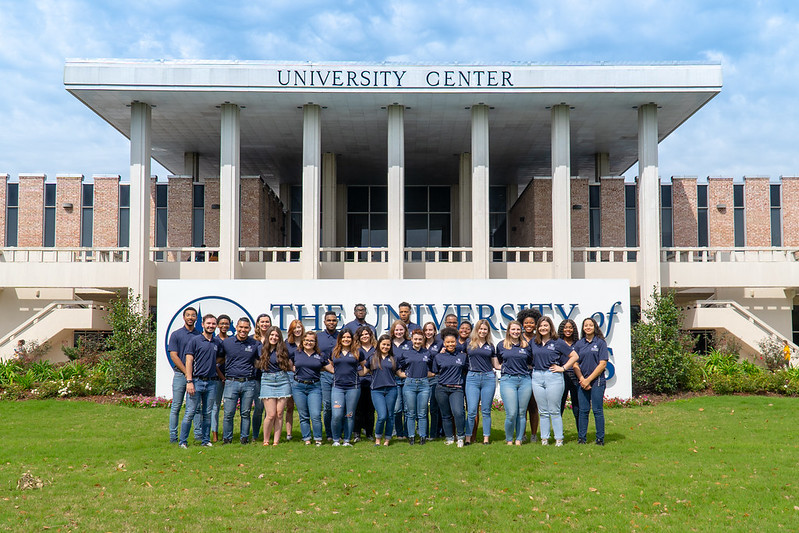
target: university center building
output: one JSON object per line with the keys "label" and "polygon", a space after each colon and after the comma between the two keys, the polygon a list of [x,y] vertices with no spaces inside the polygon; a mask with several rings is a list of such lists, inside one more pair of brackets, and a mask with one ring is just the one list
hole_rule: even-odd
{"label": "university center building", "polygon": [[[661,177],[658,172],[658,144],[722,90],[721,66],[709,64],[606,65],[429,65],[207,61],[73,60],[65,63],[65,88],[131,143],[130,169],[121,174],[0,175],[0,357],[9,357],[18,338],[48,340],[56,347],[105,327],[105,304],[115,290],[130,287],[155,302],[158,279],[450,279],[629,279],[632,301],[639,305],[657,286],[674,292],[686,311],[686,328],[730,334],[751,354],[769,334],[795,342],[799,328],[795,294],[799,271],[799,209],[799,177]],[[172,175],[151,177],[150,158],[160,162]],[[637,179],[626,182],[621,175],[637,164]]]}

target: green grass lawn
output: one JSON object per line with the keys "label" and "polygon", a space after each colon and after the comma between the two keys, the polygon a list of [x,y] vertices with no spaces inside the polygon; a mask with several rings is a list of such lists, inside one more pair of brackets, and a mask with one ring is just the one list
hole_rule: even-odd
{"label": "green grass lawn", "polygon": [[[503,413],[494,413],[492,446],[446,447],[441,440],[416,447],[397,441],[387,448],[375,448],[367,441],[350,448],[304,447],[298,439],[275,448],[240,444],[183,450],[168,443],[168,410],[143,410],[77,401],[0,402],[0,529],[19,531],[61,530],[108,531],[145,530],[171,531],[336,529],[397,531],[443,529],[508,531],[525,529],[580,530],[770,531],[799,529],[799,398],[718,396],[677,401],[639,408],[606,410],[607,427],[606,446],[577,446],[573,419],[566,417],[567,443],[562,449],[531,444],[510,448],[503,443]],[[46,482],[42,489],[18,491],[16,482],[26,470]]]}

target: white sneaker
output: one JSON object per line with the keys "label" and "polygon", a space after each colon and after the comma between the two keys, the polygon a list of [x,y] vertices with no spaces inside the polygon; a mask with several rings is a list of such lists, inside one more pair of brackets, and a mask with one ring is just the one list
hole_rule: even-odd
{"label": "white sneaker", "polygon": [[457,447],[459,448],[463,448],[464,446],[464,440],[462,439],[458,439],[457,442]]}
{"label": "white sneaker", "polygon": [[560,440],[556,440],[555,445],[557,447],[562,447],[563,445],[563,441],[562,439]]}
{"label": "white sneaker", "polygon": [[446,445],[448,446],[454,444],[454,440],[452,439],[446,439],[445,444]]}
{"label": "white sneaker", "polygon": [[347,447],[352,447],[352,444],[349,442],[344,442],[342,445],[342,446]]}
{"label": "white sneaker", "polygon": [[181,443],[180,445],[179,443],[179,448],[184,449],[188,449],[188,448],[187,444],[185,444]]}
{"label": "white sneaker", "polygon": [[341,446],[340,442],[338,441],[334,441],[332,445],[333,447],[337,447]]}
{"label": "white sneaker", "polygon": [[541,443],[543,446],[547,446],[548,444],[548,439],[541,439]]}
{"label": "white sneaker", "polygon": [[213,444],[211,442],[207,442],[202,444],[203,447],[213,447]]}

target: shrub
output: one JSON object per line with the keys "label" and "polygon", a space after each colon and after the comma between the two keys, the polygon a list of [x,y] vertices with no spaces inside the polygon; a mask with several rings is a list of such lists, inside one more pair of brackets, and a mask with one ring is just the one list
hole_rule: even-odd
{"label": "shrub", "polygon": [[670,292],[661,296],[657,288],[652,293],[652,305],[644,311],[644,319],[632,328],[632,369],[633,391],[636,395],[643,392],[672,393],[686,389],[689,381],[692,356],[690,352],[696,339],[680,330],[682,319],[681,313],[674,303],[674,296]]}
{"label": "shrub", "polygon": [[153,392],[155,380],[156,334],[151,319],[140,297],[132,298],[121,296],[112,301],[108,320],[113,332],[107,341],[110,351],[108,362],[109,366],[107,374],[112,381],[115,388],[121,391],[142,391]]}
{"label": "shrub", "polygon": [[82,359],[90,359],[95,358],[106,350],[106,344],[105,339],[99,338],[81,337],[76,340],[75,347],[67,346],[62,346],[61,349],[71,362],[72,361]]}
{"label": "shrub", "polygon": [[118,404],[130,407],[139,408],[165,408],[163,409],[171,408],[172,400],[159,397],[151,397],[139,395],[140,396],[126,396],[119,399]]}
{"label": "shrub", "polygon": [[58,392],[61,387],[60,383],[56,381],[46,381],[38,384],[38,386],[31,392],[39,398],[42,399],[54,398],[58,396]]}
{"label": "shrub", "polygon": [[41,343],[35,340],[26,341],[26,342],[22,348],[22,354],[19,358],[19,361],[24,364],[40,360],[51,348],[51,343],[48,341]]}
{"label": "shrub", "polygon": [[785,358],[783,351],[783,344],[775,336],[770,336],[761,340],[758,344],[762,357],[769,371],[774,372],[786,367],[788,362]]}

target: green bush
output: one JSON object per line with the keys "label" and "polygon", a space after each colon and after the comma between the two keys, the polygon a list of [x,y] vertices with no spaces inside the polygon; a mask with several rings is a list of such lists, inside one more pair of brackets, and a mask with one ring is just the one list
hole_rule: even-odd
{"label": "green bush", "polygon": [[152,393],[154,389],[155,377],[156,335],[151,316],[147,312],[140,297],[132,298],[121,296],[112,301],[108,321],[112,329],[112,333],[107,342],[110,351],[108,359],[108,369],[107,374],[115,389],[126,392],[137,392]]}
{"label": "green bush", "polygon": [[633,393],[637,395],[648,392],[663,393],[667,394],[687,389],[689,383],[692,379],[691,370],[693,356],[690,351],[695,342],[694,338],[680,330],[682,319],[681,312],[674,303],[673,293],[661,295],[656,287],[652,295],[652,305],[644,311],[644,319],[632,328],[632,367]]}
{"label": "green bush", "polygon": [[34,391],[35,394],[38,398],[43,399],[54,398],[58,396],[59,392],[60,386],[59,382],[55,381],[46,381],[38,384],[38,385]]}

